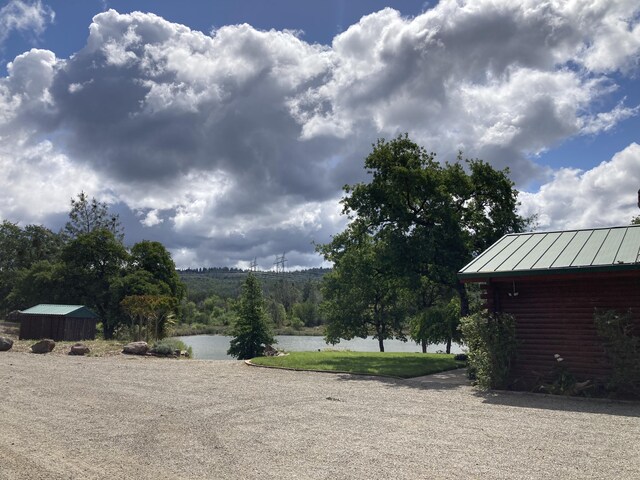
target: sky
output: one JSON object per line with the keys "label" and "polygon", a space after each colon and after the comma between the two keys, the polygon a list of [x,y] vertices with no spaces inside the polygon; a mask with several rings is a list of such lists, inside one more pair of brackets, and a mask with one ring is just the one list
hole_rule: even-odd
{"label": "sky", "polygon": [[272,269],[276,255],[286,254],[288,269],[322,266],[313,244],[327,242],[347,225],[339,202],[345,185],[368,180],[362,164],[378,138],[391,139],[404,132],[442,161],[453,161],[461,149],[465,157],[483,159],[499,169],[508,168],[519,192],[521,215],[537,215],[538,231],[624,225],[640,212],[636,203],[640,180],[640,4],[635,0],[459,0],[425,1],[331,0],[305,3],[297,0],[172,1],[7,0],[0,2],[0,218],[23,225],[37,223],[58,231],[65,223],[72,198],[83,191],[119,213],[129,245],[145,238],[165,243],[178,267],[247,266],[255,258],[262,269]]}

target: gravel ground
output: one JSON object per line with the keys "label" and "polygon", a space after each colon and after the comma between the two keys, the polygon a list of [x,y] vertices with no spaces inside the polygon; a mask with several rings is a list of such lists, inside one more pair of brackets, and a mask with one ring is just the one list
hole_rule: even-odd
{"label": "gravel ground", "polygon": [[251,479],[255,478],[322,479],[559,478],[640,479],[640,404],[505,393],[481,394],[451,379],[417,381],[262,369],[231,361],[181,361],[132,357],[84,358],[9,352],[0,354],[0,479],[155,478]]}

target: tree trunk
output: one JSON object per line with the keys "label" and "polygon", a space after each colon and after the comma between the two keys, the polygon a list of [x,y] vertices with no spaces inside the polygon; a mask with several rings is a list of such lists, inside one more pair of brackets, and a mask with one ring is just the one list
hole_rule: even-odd
{"label": "tree trunk", "polygon": [[446,349],[446,353],[449,354],[451,353],[451,348],[452,340],[450,336],[447,340]]}
{"label": "tree trunk", "polygon": [[380,352],[384,352],[384,345],[382,336],[379,336],[378,340],[379,346],[379,350]]}
{"label": "tree trunk", "polygon": [[422,353],[427,353],[427,348],[428,344],[426,339],[422,339],[421,341]]}
{"label": "tree trunk", "polygon": [[109,340],[112,339],[115,332],[113,331],[115,330],[113,326],[108,323],[106,319],[102,319],[103,329],[103,336],[105,340]]}
{"label": "tree trunk", "polygon": [[456,289],[458,294],[460,298],[460,313],[461,317],[469,315],[469,302],[468,297],[465,286],[462,282],[458,281],[456,285]]}

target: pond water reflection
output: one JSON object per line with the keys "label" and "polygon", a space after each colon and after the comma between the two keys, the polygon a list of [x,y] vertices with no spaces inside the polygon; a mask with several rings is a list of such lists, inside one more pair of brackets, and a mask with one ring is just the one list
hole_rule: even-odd
{"label": "pond water reflection", "polygon": [[[348,341],[343,340],[338,344],[334,346],[327,344],[322,336],[307,336],[277,335],[277,348],[287,351],[311,351],[327,349],[372,352],[378,352],[378,341],[370,337],[363,339],[358,338]],[[226,354],[232,337],[219,335],[196,335],[179,337],[185,344],[192,347],[195,358],[205,360],[227,360],[233,358]],[[411,341],[403,342],[399,340],[386,340],[384,343],[386,352],[421,352],[420,346]],[[428,352],[432,353],[445,350],[445,344],[435,344],[428,347]],[[452,347],[452,353],[461,353],[463,348],[455,343]]]}

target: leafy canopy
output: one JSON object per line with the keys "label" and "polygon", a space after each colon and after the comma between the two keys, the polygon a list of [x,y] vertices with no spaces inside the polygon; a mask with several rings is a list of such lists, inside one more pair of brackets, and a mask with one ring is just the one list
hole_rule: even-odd
{"label": "leafy canopy", "polygon": [[[350,338],[355,335],[354,322],[360,322],[358,336],[373,332],[365,320],[374,316],[379,301],[373,293],[368,298],[376,301],[363,300],[363,285],[370,285],[374,279],[385,283],[376,287],[386,295],[384,311],[395,322],[405,306],[407,315],[416,319],[413,338],[424,343],[442,341],[445,334],[448,345],[454,339],[458,322],[442,310],[456,293],[460,298],[460,311],[466,314],[468,307],[465,287],[457,280],[457,272],[470,260],[505,234],[522,231],[532,221],[517,214],[518,193],[508,175],[508,170],[497,170],[482,160],[462,160],[460,154],[454,163],[439,163],[434,153],[429,153],[404,135],[390,141],[378,140],[364,162],[370,181],[344,187],[343,212],[351,221],[347,229],[328,244],[319,247],[319,251],[334,264],[334,272],[325,279],[326,310],[332,313],[328,331],[331,338]],[[360,270],[364,272],[356,282],[353,275]],[[393,328],[401,329],[402,325],[394,324]]]}

